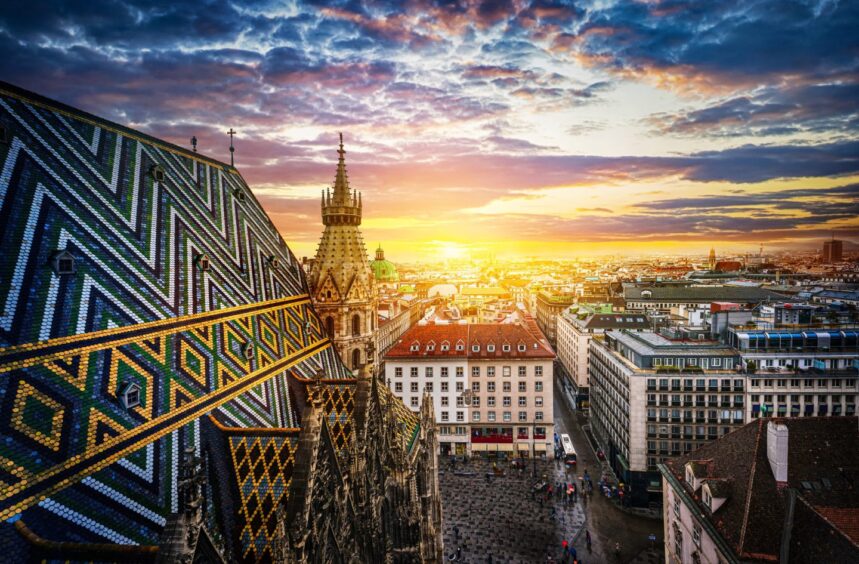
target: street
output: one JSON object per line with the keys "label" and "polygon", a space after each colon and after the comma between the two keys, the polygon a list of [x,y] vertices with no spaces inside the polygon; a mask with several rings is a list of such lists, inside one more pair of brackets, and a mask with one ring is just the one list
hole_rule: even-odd
{"label": "street", "polygon": [[[659,562],[663,542],[662,521],[626,513],[605,497],[595,491],[585,509],[586,517],[585,527],[590,531],[592,542],[592,554],[587,553],[584,531],[578,536],[575,545],[584,562],[624,562]],[[598,460],[581,427],[588,421],[581,413],[572,411],[563,397],[556,378],[554,404],[555,432],[569,434],[578,456],[578,473],[582,474],[587,468],[594,482],[598,481],[603,463]],[[656,550],[652,550],[648,538],[650,534],[655,534],[657,538],[655,545]],[[616,558],[614,553],[617,542],[621,545],[620,559]]]}

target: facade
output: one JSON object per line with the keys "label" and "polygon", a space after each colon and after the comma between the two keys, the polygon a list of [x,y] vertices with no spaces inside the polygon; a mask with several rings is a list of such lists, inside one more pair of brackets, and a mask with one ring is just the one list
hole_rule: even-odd
{"label": "facade", "polygon": [[355,373],[368,361],[375,362],[376,358],[368,359],[368,354],[375,350],[375,334],[377,327],[377,291],[374,274],[369,265],[365,246],[359,228],[362,216],[362,205],[361,194],[350,188],[345,163],[345,152],[341,133],[338,152],[339,156],[333,191],[327,190],[322,194],[322,219],[325,227],[309,275],[310,296],[325,328],[344,364]]}
{"label": "facade", "polygon": [[822,259],[824,263],[834,263],[842,261],[843,253],[843,241],[832,239],[832,240],[824,242],[822,252]]}
{"label": "facade", "polygon": [[745,379],[732,370],[738,356],[732,349],[713,341],[672,340],[655,333],[636,333],[612,331],[590,340],[590,420],[594,436],[615,472],[629,487],[629,500],[634,505],[645,505],[659,499],[659,478],[656,466],[667,458],[691,451],[702,443],[726,434],[744,422]]}
{"label": "facade", "polygon": [[557,316],[557,341],[556,350],[558,360],[562,368],[565,382],[572,388],[578,408],[587,407],[588,403],[589,377],[588,373],[589,359],[589,344],[594,335],[600,335],[607,331],[624,329],[634,331],[642,331],[651,328],[646,316],[642,314],[622,314],[596,313],[591,309],[584,306],[572,306]]}
{"label": "facade", "polygon": [[[386,440],[363,431],[368,402],[360,399],[363,389],[338,358],[308,297],[303,271],[238,171],[232,166],[0,82],[0,120],[8,134],[0,146],[0,234],[6,250],[0,254],[0,299],[5,304],[0,323],[0,458],[2,462],[0,548],[23,561],[269,561],[277,558],[278,511],[285,511],[297,489],[290,486],[315,472],[301,441],[328,441],[340,459],[354,452],[388,450]],[[438,561],[441,541],[433,513],[434,436],[426,422],[388,395],[384,400],[390,428],[400,429],[403,449],[391,452],[401,476],[397,486],[425,497],[403,497],[390,509],[407,515],[408,538],[383,547],[387,554],[410,553],[415,560]],[[355,497],[359,511],[376,510],[382,503],[376,494]],[[311,506],[324,509],[333,501],[329,489],[314,490]],[[376,467],[364,466],[364,479],[387,481]],[[329,551],[336,535],[320,539],[320,554]]]}
{"label": "facade", "polygon": [[526,456],[541,455],[552,442],[553,430],[552,398],[553,388],[552,367],[554,354],[535,325],[521,324],[417,325],[404,334],[385,356],[385,379],[395,394],[414,411],[420,409],[422,401],[432,399],[439,429],[439,442],[442,454],[461,454],[481,452],[500,452]]}
{"label": "facade", "polygon": [[545,291],[539,291],[536,296],[535,306],[536,314],[536,321],[540,329],[546,336],[551,346],[555,348],[557,341],[557,316],[565,309],[575,303],[577,298],[575,293],[552,293]]}
{"label": "facade", "polygon": [[859,447],[856,417],[830,419],[813,418],[759,420],[681,457],[660,464],[664,492],[663,515],[666,564],[711,564],[759,562],[806,563],[817,562],[859,562],[859,496],[855,487],[855,457]]}

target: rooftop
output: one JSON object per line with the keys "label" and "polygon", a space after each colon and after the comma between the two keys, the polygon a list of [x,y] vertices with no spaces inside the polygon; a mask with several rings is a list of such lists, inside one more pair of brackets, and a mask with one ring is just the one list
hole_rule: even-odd
{"label": "rooftop", "polygon": [[[478,359],[511,358],[552,359],[555,355],[545,338],[534,323],[527,320],[524,324],[471,324],[415,325],[398,340],[385,355],[385,359],[410,358],[428,358]],[[479,347],[477,351],[473,350],[475,346]],[[490,345],[494,350],[490,351]]]}

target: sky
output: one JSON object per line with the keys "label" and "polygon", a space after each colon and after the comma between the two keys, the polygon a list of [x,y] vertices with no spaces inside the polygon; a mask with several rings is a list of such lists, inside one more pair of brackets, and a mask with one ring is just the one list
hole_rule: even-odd
{"label": "sky", "polygon": [[187,147],[195,134],[200,153],[229,162],[227,129],[236,128],[236,165],[297,256],[313,256],[321,231],[320,192],[334,180],[338,132],[343,132],[351,186],[364,194],[363,234],[371,253],[381,243],[390,260],[446,259],[480,255],[566,257],[600,254],[706,254],[713,245],[720,254],[816,247],[831,235],[859,244],[859,2],[831,0],[605,1],[557,2],[544,0],[311,2],[196,0],[34,0],[0,4],[0,79]]}

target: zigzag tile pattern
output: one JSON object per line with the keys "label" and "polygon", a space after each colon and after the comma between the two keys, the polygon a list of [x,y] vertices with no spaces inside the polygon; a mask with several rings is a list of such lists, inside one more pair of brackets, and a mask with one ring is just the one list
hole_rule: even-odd
{"label": "zigzag tile pattern", "polygon": [[[50,540],[155,544],[166,516],[176,508],[176,471],[180,449],[199,444],[199,416],[213,411],[222,423],[236,427],[293,427],[297,419],[296,406],[290,406],[287,369],[307,379],[323,368],[328,378],[349,377],[324,337],[317,317],[304,296],[306,285],[301,268],[236,170],[218,162],[0,82],[0,122],[9,134],[0,147],[0,370],[0,517],[24,517],[30,529]],[[139,387],[139,405],[125,408],[121,393],[131,383]],[[55,262],[63,250],[73,257],[73,273],[58,275]]]}

